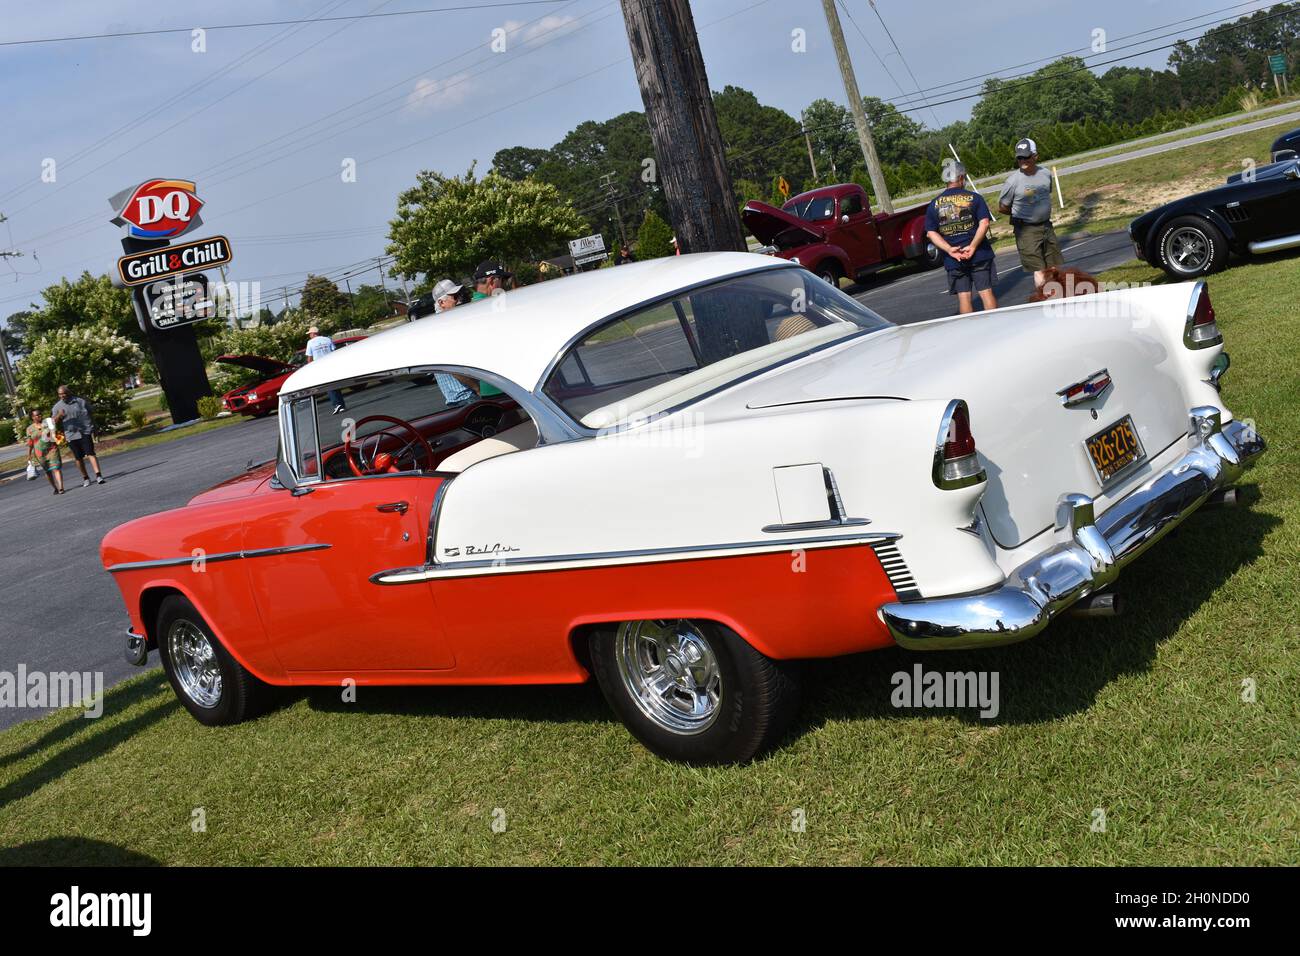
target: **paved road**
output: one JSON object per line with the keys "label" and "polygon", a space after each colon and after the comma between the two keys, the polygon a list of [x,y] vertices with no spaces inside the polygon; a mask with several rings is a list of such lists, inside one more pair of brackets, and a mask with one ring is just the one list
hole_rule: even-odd
{"label": "paved road", "polygon": [[[0,671],[15,673],[20,664],[33,671],[103,671],[105,687],[140,672],[123,661],[125,612],[115,585],[99,564],[98,545],[109,529],[132,518],[181,505],[197,493],[242,470],[250,459],[261,461],[274,456],[276,445],[276,419],[246,421],[158,445],[105,457],[102,461],[108,484],[82,489],[74,464],[63,469],[69,493],[55,498],[42,478],[31,482],[21,479],[0,483]],[[884,316],[896,322],[909,322],[951,314],[955,306],[941,268],[849,290]],[[1096,272],[1132,257],[1125,234],[1116,233],[1070,241],[1065,248],[1067,261]],[[1000,302],[1008,304],[1023,302],[1033,281],[1018,268],[1013,251],[998,256]],[[21,708],[0,708],[0,728],[31,718],[42,712]]]}
{"label": "paved road", "polygon": [[[845,290],[892,322],[903,324],[951,315],[957,312],[956,298],[948,295],[945,270],[917,271],[907,276],[850,286]],[[1061,242],[1066,263],[1095,274],[1133,258],[1133,248],[1125,231],[1117,231],[1096,236],[1084,235]],[[996,266],[999,277],[994,289],[1000,306],[1023,304],[1033,290],[1032,276],[1021,269],[1014,245],[996,253]]]}
{"label": "paved road", "polygon": [[[140,672],[123,660],[125,612],[118,590],[99,562],[98,543],[109,529],[132,518],[181,505],[195,494],[242,470],[251,456],[260,461],[274,456],[276,448],[276,419],[246,421],[154,446],[105,457],[100,461],[108,483],[83,489],[74,464],[64,465],[66,495],[55,497],[44,479],[29,482],[21,478],[0,485],[0,670],[15,674],[20,663],[32,671],[103,671],[105,687]],[[0,707],[0,728],[37,716],[41,711]]]}

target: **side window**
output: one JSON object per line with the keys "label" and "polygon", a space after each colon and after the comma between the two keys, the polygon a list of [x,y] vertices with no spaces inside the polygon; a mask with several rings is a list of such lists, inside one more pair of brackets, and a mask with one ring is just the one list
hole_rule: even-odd
{"label": "side window", "polygon": [[293,401],[290,408],[290,422],[294,454],[291,464],[296,475],[301,479],[318,475],[318,444],[314,401],[310,397]]}
{"label": "side window", "polygon": [[855,194],[849,196],[842,200],[841,205],[841,215],[847,215],[851,216],[859,214],[864,210],[860,196]]}

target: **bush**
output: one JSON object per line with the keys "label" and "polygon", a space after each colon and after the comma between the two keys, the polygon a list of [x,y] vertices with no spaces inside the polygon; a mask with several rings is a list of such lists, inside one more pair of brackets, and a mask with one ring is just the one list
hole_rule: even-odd
{"label": "bush", "polygon": [[6,420],[0,422],[0,446],[14,444],[17,440],[17,431],[14,423]]}
{"label": "bush", "polygon": [[670,226],[652,210],[647,210],[646,214],[637,236],[636,258],[641,261],[674,255],[674,250],[671,242],[673,234]]}
{"label": "bush", "polygon": [[221,401],[215,396],[210,395],[201,397],[197,400],[197,405],[200,416],[207,421],[216,418],[221,410]]}
{"label": "bush", "polygon": [[148,423],[148,414],[146,410],[142,408],[131,408],[128,412],[128,419],[132,427],[137,430],[141,429]]}
{"label": "bush", "polygon": [[29,408],[38,407],[47,411],[57,399],[57,387],[64,384],[90,404],[97,428],[108,429],[125,421],[128,402],[123,382],[140,367],[143,357],[139,348],[128,339],[101,325],[87,325],[52,331],[38,341],[23,362],[18,398]]}

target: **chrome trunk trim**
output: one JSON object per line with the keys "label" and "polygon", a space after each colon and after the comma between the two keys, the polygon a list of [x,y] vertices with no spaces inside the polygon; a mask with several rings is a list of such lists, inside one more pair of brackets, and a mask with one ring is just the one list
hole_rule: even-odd
{"label": "chrome trunk trim", "polygon": [[1008,644],[1035,636],[1058,614],[1077,601],[1112,584],[1122,569],[1200,506],[1217,490],[1232,484],[1267,446],[1249,426],[1237,421],[1221,426],[1221,411],[1208,405],[1190,409],[1189,451],[1096,518],[1091,497],[1076,493],[1062,495],[1058,503],[1056,526],[1059,543],[1012,572],[1002,586],[986,592],[887,604],[879,610],[879,616],[899,645],[914,650],[962,648]]}

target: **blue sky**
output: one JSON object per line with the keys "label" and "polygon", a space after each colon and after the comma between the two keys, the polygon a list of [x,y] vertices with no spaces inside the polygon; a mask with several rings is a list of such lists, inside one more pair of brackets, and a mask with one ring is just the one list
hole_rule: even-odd
{"label": "blue sky", "polygon": [[[551,146],[577,123],[642,108],[617,0],[562,0],[557,3],[495,7],[379,19],[208,32],[205,52],[193,52],[190,33],[0,47],[0,74],[6,94],[0,166],[0,245],[25,251],[22,259],[0,260],[0,317],[24,307],[64,276],[110,271],[120,248],[107,197],[151,177],[194,179],[206,205],[199,235],[226,234],[235,248],[231,280],[260,280],[266,297],[283,284],[382,254],[397,194],[424,168],[460,173],[474,160],[485,173],[496,150],[511,145]],[[1232,0],[1091,0],[971,0],[876,0],[881,15],[922,87],[930,87],[1088,46],[1097,28],[1116,38],[1229,6]],[[819,0],[694,0],[693,7],[711,87],[738,84],[793,115],[817,96],[845,102]],[[129,0],[4,1],[0,40],[422,9],[463,4],[465,0],[229,0],[220,4]],[[862,92],[893,100],[913,88],[907,71],[866,0],[845,0],[841,16]],[[912,114],[931,126],[968,116],[972,100]],[[1125,62],[1162,67],[1167,50]],[[341,181],[344,160],[356,160],[356,182]],[[506,52],[492,51],[493,30],[506,30]],[[791,50],[794,30],[805,31],[806,53]],[[49,158],[56,162],[53,184],[40,178]],[[1235,17],[1266,6],[1258,3],[1217,15]],[[374,269],[352,283],[378,280]]]}

